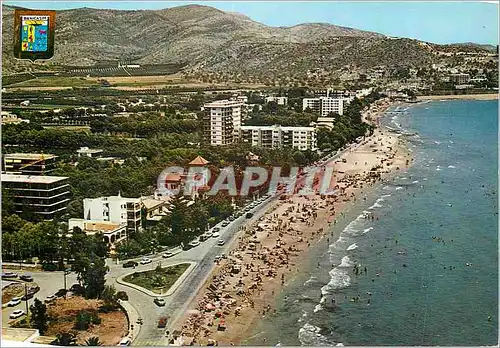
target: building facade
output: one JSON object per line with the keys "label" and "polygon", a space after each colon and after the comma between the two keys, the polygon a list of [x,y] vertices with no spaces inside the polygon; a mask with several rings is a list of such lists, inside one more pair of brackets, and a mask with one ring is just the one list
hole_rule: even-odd
{"label": "building facade", "polygon": [[277,103],[277,105],[287,105],[288,101],[288,99],[287,97],[269,96],[265,98],[266,103],[272,102],[272,101]]}
{"label": "building facade", "polygon": [[71,236],[75,227],[79,228],[88,235],[93,235],[97,233],[102,233],[104,240],[108,245],[111,251],[114,252],[116,245],[127,239],[127,225],[123,223],[119,224],[108,221],[88,220],[82,219],[72,218],[68,220],[68,232]]}
{"label": "building facade", "polygon": [[458,84],[465,84],[469,82],[470,78],[469,74],[463,73],[458,73],[456,74],[451,74],[450,77],[450,82],[452,82]]}
{"label": "building facade", "polygon": [[343,115],[345,98],[340,98],[321,97],[317,98],[303,98],[303,110],[309,109],[313,112],[318,113],[322,117],[327,117],[331,113],[335,113],[339,115]]}
{"label": "building facade", "polygon": [[2,186],[9,194],[12,198],[14,203],[16,214],[22,214],[26,218],[30,220],[36,220],[40,219],[47,220],[52,220],[58,214],[65,212],[70,198],[69,177],[45,176],[39,175],[35,176],[8,174],[2,174],[1,177]]}
{"label": "building facade", "polygon": [[222,100],[204,104],[204,110],[203,122],[204,128],[204,140],[212,146],[226,145],[234,143],[239,135],[239,131],[241,124],[241,112],[242,102],[233,100]]}
{"label": "building facade", "polygon": [[317,146],[315,127],[285,127],[277,125],[272,126],[241,126],[241,136],[244,142],[249,143],[253,146],[268,148],[291,147],[301,150],[316,150]]}
{"label": "building facade", "polygon": [[88,198],[83,200],[84,208],[84,220],[107,221],[121,225],[122,224],[126,224],[128,232],[140,231],[142,229],[141,212],[141,203],[139,198],[126,198],[120,195],[116,196],[112,196],[95,198]]}
{"label": "building facade", "polygon": [[8,173],[28,175],[43,175],[50,174],[56,167],[56,160],[57,156],[50,154],[23,153],[4,154],[4,170]]}

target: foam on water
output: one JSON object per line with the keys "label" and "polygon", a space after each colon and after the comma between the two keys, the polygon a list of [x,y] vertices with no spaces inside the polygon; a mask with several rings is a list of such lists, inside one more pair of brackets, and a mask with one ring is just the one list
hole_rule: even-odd
{"label": "foam on water", "polygon": [[366,228],[363,232],[363,234],[365,234],[374,229],[373,227],[368,227],[370,228]]}
{"label": "foam on water", "polygon": [[326,337],[321,334],[321,328],[315,326],[308,323],[306,323],[299,329],[298,338],[302,346],[328,346],[335,345],[335,342],[330,342]]}
{"label": "foam on water", "polygon": [[451,165],[449,165],[448,168],[453,168],[451,169],[457,168],[455,166]]}
{"label": "foam on water", "polygon": [[304,286],[314,282],[318,280],[317,279],[316,277],[312,275],[304,284]]}
{"label": "foam on water", "polygon": [[347,251],[349,251],[354,250],[358,248],[358,245],[355,243],[351,244],[347,249]]}

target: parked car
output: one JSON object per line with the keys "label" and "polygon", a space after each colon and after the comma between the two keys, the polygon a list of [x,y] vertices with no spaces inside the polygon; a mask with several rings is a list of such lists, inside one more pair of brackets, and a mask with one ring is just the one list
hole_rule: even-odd
{"label": "parked car", "polygon": [[213,238],[217,238],[220,237],[220,233],[218,232],[214,232],[212,235]]}
{"label": "parked car", "polygon": [[12,307],[17,305],[22,302],[20,297],[15,297],[13,298],[9,301],[7,305],[8,307]]}
{"label": "parked car", "polygon": [[220,230],[220,228],[218,227],[214,227],[212,230],[213,234],[215,232],[219,232]]}
{"label": "parked car", "polygon": [[228,221],[224,221],[222,224],[223,227],[225,227],[229,225],[229,222]]}
{"label": "parked car", "polygon": [[138,263],[134,261],[129,261],[125,262],[122,266],[124,268],[129,268],[138,266]]}
{"label": "parked car", "polygon": [[189,245],[191,247],[195,247],[201,244],[200,243],[198,240],[194,240],[190,242]]}
{"label": "parked car", "polygon": [[248,212],[245,217],[248,219],[253,217],[253,213]]}
{"label": "parked car", "polygon": [[33,286],[30,286],[28,289],[29,292],[36,293],[40,290],[40,287],[37,285]]}
{"label": "parked car", "polygon": [[68,290],[64,289],[59,289],[55,294],[56,297],[63,297],[67,294]]}
{"label": "parked car", "polygon": [[132,342],[130,338],[128,337],[124,337],[126,338],[122,338],[118,344],[118,346],[130,346]]}
{"label": "parked car", "polygon": [[2,273],[2,279],[18,278],[18,274],[13,272],[6,272]]}
{"label": "parked car", "polygon": [[158,306],[165,306],[165,304],[166,304],[164,299],[160,298],[155,298],[153,302]]}
{"label": "parked car", "polygon": [[142,259],[141,259],[140,263],[144,265],[144,264],[148,264],[152,262],[153,261],[149,258],[144,258]]}
{"label": "parked car", "polygon": [[168,319],[167,317],[161,317],[158,322],[158,326],[156,327],[161,328],[165,328],[167,323]]}
{"label": "parked car", "polygon": [[85,288],[81,285],[76,283],[72,285],[69,290],[70,291],[75,294],[82,295],[85,293]]}
{"label": "parked car", "polygon": [[220,246],[223,246],[225,243],[225,241],[221,239],[220,238],[217,244]]}
{"label": "parked car", "polygon": [[203,242],[207,240],[212,236],[207,233],[205,233],[200,236],[200,241]]}
{"label": "parked car", "polygon": [[229,219],[230,221],[234,221],[235,219],[235,217],[234,216],[230,216]]}
{"label": "parked car", "polygon": [[167,252],[163,254],[162,257],[165,258],[169,258],[174,256],[176,254],[172,252]]}
{"label": "parked car", "polygon": [[33,281],[33,277],[31,275],[27,274],[24,274],[19,277],[21,281],[22,280],[27,282],[31,282]]}
{"label": "parked car", "polygon": [[24,315],[25,315],[25,314],[24,310],[19,310],[21,309],[17,310],[16,310],[12,312],[9,316],[10,319],[16,319]]}
{"label": "parked car", "polygon": [[50,303],[54,301],[54,299],[55,301],[57,297],[54,295],[50,295],[43,301],[46,303]]}

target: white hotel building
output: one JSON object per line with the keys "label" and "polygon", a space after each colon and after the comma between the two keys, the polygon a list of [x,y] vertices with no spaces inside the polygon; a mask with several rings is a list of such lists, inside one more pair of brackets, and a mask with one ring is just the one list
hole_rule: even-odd
{"label": "white hotel building", "polygon": [[314,127],[286,127],[278,125],[271,126],[241,126],[241,136],[244,142],[249,143],[253,146],[268,148],[291,147],[301,150],[317,150],[317,144],[316,133]]}
{"label": "white hotel building", "polygon": [[303,98],[303,110],[310,109],[315,113],[319,113],[321,117],[327,117],[331,112],[335,113],[339,115],[343,115],[344,108],[348,103],[346,99],[344,98],[318,97],[320,98]]}
{"label": "white hotel building", "polygon": [[119,225],[126,224],[128,231],[138,231],[142,229],[141,214],[141,202],[139,198],[127,198],[119,196],[114,196],[94,198],[87,198],[83,200],[84,210],[84,220],[104,221],[108,221]]}
{"label": "white hotel building", "polygon": [[236,141],[238,137],[241,124],[241,108],[243,104],[241,101],[233,100],[221,100],[205,104],[203,108],[205,112],[203,117],[204,131],[204,138],[206,142],[213,146],[224,145],[230,144]]}

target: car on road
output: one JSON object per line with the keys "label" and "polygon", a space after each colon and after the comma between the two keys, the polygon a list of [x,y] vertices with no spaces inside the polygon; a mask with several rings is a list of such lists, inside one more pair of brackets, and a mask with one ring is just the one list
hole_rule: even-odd
{"label": "car on road", "polygon": [[225,227],[229,225],[229,222],[228,221],[224,221],[222,224],[223,227]]}
{"label": "car on road", "polygon": [[215,232],[213,233],[212,234],[212,238],[216,238],[220,237],[220,233],[219,232]]}
{"label": "car on road", "polygon": [[203,242],[207,240],[211,237],[211,234],[207,233],[205,233],[201,235],[199,239],[202,243]]}
{"label": "car on road", "polygon": [[25,315],[25,314],[24,310],[19,310],[21,309],[17,310],[16,310],[12,312],[9,316],[10,319],[16,319],[24,315]]}
{"label": "car on road", "polygon": [[220,228],[218,227],[214,227],[212,230],[213,233],[221,231],[220,230]]}
{"label": "car on road", "polygon": [[166,304],[164,299],[160,298],[156,297],[158,298],[155,298],[153,302],[158,306],[165,306],[165,304]]}
{"label": "car on road", "polygon": [[199,245],[200,245],[200,244],[199,240],[194,240],[188,243],[190,244],[187,244],[191,247],[195,247]]}
{"label": "car on road", "polygon": [[235,217],[234,216],[230,216],[229,219],[230,221],[234,221],[235,219]]}
{"label": "car on road", "polygon": [[157,327],[160,328],[165,328],[167,324],[168,318],[166,317],[161,317],[158,322],[158,323]]}
{"label": "car on road", "polygon": [[12,307],[17,305],[22,302],[20,297],[15,297],[13,298],[9,301],[7,305],[8,307]]}
{"label": "car on road", "polygon": [[129,268],[138,266],[138,263],[134,261],[129,261],[125,262],[122,266],[124,268]]}
{"label": "car on road", "polygon": [[145,258],[141,259],[140,263],[144,265],[147,264],[152,263],[152,259],[148,258]]}
{"label": "car on road", "polygon": [[2,279],[18,278],[18,274],[13,272],[6,272],[2,273]]}
{"label": "car on road", "polygon": [[118,344],[118,346],[130,346],[132,342],[130,338],[129,337],[126,337],[122,338]]}
{"label": "car on road", "polygon": [[215,256],[214,261],[215,262],[219,261],[227,257],[226,256],[223,252],[222,254],[218,255]]}
{"label": "car on road", "polygon": [[43,301],[46,303],[50,303],[56,300],[57,298],[58,297],[54,295],[50,295]]}
{"label": "car on road", "polygon": [[217,244],[220,246],[223,246],[225,243],[225,241],[221,239],[219,239]]}
{"label": "car on road", "polygon": [[245,217],[248,219],[253,217],[253,213],[249,212],[248,212]]}
{"label": "car on road", "polygon": [[27,282],[31,282],[33,281],[33,277],[31,275],[27,274],[24,274],[20,276],[19,279]]}
{"label": "car on road", "polygon": [[167,252],[163,254],[162,257],[165,258],[169,258],[174,256],[176,254],[172,252]]}

